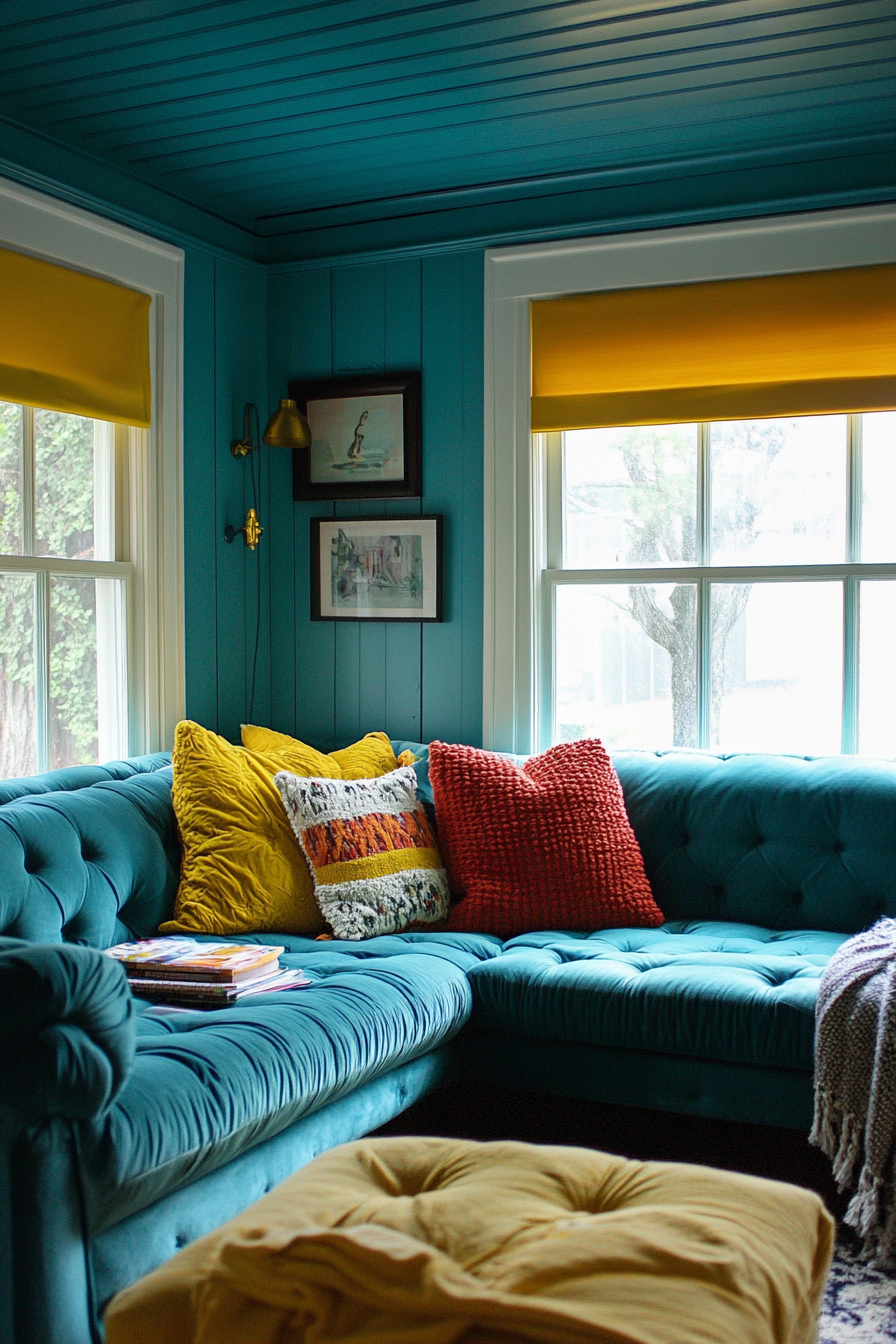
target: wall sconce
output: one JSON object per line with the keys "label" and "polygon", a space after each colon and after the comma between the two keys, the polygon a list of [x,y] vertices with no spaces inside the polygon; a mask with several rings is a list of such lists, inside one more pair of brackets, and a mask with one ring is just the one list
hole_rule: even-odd
{"label": "wall sconce", "polygon": [[243,535],[245,545],[253,551],[258,545],[263,532],[257,513],[257,494],[253,454],[258,450],[261,442],[269,446],[291,449],[308,449],[313,439],[307,419],[292,399],[281,399],[278,407],[269,418],[263,435],[259,435],[259,421],[257,407],[254,403],[246,403],[244,411],[243,437],[231,442],[230,451],[235,458],[250,457],[254,505],[248,510],[244,524],[240,529],[228,524],[224,530],[224,539],[231,544],[239,534]]}

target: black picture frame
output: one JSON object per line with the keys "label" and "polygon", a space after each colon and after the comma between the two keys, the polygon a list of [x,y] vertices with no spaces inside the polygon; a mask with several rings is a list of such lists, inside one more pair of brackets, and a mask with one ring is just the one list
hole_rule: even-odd
{"label": "black picture frame", "polygon": [[[293,458],[293,497],[295,501],[418,498],[422,495],[421,444],[421,376],[417,370],[394,373],[361,375],[311,380],[297,378],[289,382],[289,394],[310,421],[314,441],[310,450],[295,450]],[[364,448],[362,427],[373,414],[376,437]],[[370,406],[344,407],[345,401],[370,400]],[[402,442],[398,445],[395,430],[400,423]]]}
{"label": "black picture frame", "polygon": [[[411,515],[400,517],[311,518],[311,620],[343,621],[438,622],[443,621],[443,515]],[[344,584],[342,596],[337,590]]]}

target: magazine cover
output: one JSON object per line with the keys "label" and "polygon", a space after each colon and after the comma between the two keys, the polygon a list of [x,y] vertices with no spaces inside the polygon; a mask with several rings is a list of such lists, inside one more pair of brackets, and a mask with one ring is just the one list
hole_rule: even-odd
{"label": "magazine cover", "polygon": [[148,977],[155,975],[173,979],[183,977],[229,982],[246,977],[276,960],[284,950],[283,946],[259,945],[239,945],[231,943],[204,943],[192,938],[161,937],[116,945],[106,950],[108,955],[123,964],[127,973]]}

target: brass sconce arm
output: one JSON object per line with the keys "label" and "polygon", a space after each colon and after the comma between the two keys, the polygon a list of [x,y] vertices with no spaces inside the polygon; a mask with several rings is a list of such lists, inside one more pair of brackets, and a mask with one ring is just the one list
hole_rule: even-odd
{"label": "brass sconce arm", "polygon": [[[292,449],[308,449],[312,438],[308,421],[292,400],[281,400],[277,410],[269,417],[263,436],[259,431],[258,409],[254,403],[246,403],[244,408],[242,437],[231,442],[229,450],[235,459],[245,458],[258,450],[261,442],[271,446]],[[224,530],[224,539],[229,545],[241,533],[249,550],[257,548],[264,530],[258,519],[257,509],[253,506],[248,510],[244,524],[240,529],[228,524]],[[254,464],[251,460],[253,497],[257,499]]]}
{"label": "brass sconce arm", "polygon": [[224,531],[224,539],[229,544],[233,542],[237,535],[243,534],[245,544],[250,550],[254,550],[259,543],[264,530],[259,522],[256,508],[252,507],[248,510],[243,527],[236,529],[230,524],[226,525]]}

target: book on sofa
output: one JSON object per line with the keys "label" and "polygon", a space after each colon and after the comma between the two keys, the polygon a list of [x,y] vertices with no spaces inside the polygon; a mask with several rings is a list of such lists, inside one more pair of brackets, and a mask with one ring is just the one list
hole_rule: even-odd
{"label": "book on sofa", "polygon": [[301,970],[281,969],[271,974],[238,984],[203,981],[196,982],[129,977],[129,983],[133,993],[156,1003],[188,1007],[211,1008],[224,1007],[252,996],[288,991],[311,985],[311,981]]}
{"label": "book on sofa", "polygon": [[283,945],[238,945],[231,943],[204,943],[190,937],[160,937],[119,944],[108,949],[106,954],[123,964],[129,979],[137,978],[236,984],[275,973],[279,968],[278,958],[284,950]]}
{"label": "book on sofa", "polygon": [[231,943],[202,943],[193,938],[161,937],[116,945],[106,951],[109,956],[123,965],[133,993],[157,1003],[187,1007],[210,1008],[223,1007],[253,995],[297,989],[312,983],[301,970],[280,967],[279,959],[283,946],[259,945],[235,945]]}

